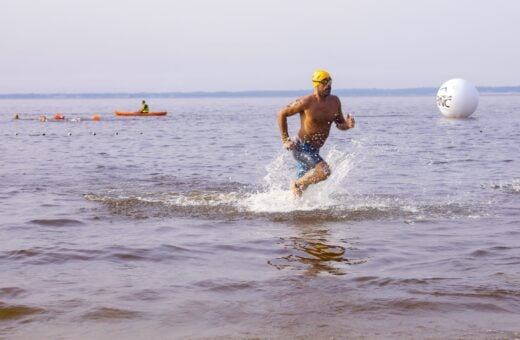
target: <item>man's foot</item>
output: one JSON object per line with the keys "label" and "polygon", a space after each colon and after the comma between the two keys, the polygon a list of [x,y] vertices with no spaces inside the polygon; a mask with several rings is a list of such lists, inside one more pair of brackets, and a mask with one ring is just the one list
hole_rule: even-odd
{"label": "man's foot", "polygon": [[295,182],[291,184],[291,188],[293,195],[294,198],[300,198],[302,196],[303,192],[303,191],[302,187],[296,184],[296,182]]}

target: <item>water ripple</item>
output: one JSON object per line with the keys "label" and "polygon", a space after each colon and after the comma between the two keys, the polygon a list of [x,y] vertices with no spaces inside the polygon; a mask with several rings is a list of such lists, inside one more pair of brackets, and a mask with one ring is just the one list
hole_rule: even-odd
{"label": "water ripple", "polygon": [[9,298],[17,297],[26,293],[27,292],[23,289],[16,287],[2,287],[4,288],[0,288],[0,297],[4,297]]}
{"label": "water ripple", "polygon": [[84,314],[83,318],[89,320],[103,321],[129,319],[135,319],[140,317],[142,313],[135,311],[130,310],[115,308],[105,307],[101,307]]}
{"label": "water ripple", "polygon": [[0,259],[10,261],[23,261],[23,263],[40,265],[51,264],[56,264],[74,261],[106,261],[125,262],[146,261],[161,262],[175,260],[192,258],[194,256],[189,249],[171,245],[161,245],[151,248],[137,248],[116,246],[112,246],[102,249],[81,249],[59,248],[48,248],[38,247],[27,249],[22,249],[0,252]]}
{"label": "water ripple", "polygon": [[78,220],[72,219],[36,219],[29,221],[29,223],[36,224],[42,226],[64,227],[65,226],[74,226],[83,225],[84,223]]}
{"label": "water ripple", "polygon": [[0,321],[16,319],[22,319],[35,314],[40,314],[45,312],[45,309],[40,308],[36,307],[32,307],[23,305],[11,305],[0,302]]}

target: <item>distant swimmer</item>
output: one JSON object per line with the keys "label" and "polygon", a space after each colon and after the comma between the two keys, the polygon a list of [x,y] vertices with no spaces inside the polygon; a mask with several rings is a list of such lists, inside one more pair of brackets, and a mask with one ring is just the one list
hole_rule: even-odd
{"label": "distant swimmer", "polygon": [[149,107],[145,100],[142,100],[142,105],[140,111],[142,113],[149,113]]}
{"label": "distant swimmer", "polygon": [[38,121],[43,122],[47,122],[48,120],[46,116],[39,116],[38,119]]}
{"label": "distant swimmer", "polygon": [[19,113],[15,113],[15,116],[14,114],[13,119],[17,120],[21,117],[19,117]]}
{"label": "distant swimmer", "polygon": [[[312,80],[314,88],[314,93],[298,99],[278,112],[278,123],[281,135],[285,148],[292,151],[294,157],[298,163],[297,180],[291,184],[291,189],[295,197],[300,197],[305,189],[310,185],[326,180],[332,174],[329,166],[319,154],[319,150],[324,144],[329,135],[332,122],[341,130],[347,130],[353,128],[356,123],[349,113],[346,117],[343,116],[340,99],[336,96],[331,94],[332,79],[329,73],[323,70],[317,70],[314,74]],[[287,118],[299,113],[301,125],[297,137],[293,140],[289,139]]]}

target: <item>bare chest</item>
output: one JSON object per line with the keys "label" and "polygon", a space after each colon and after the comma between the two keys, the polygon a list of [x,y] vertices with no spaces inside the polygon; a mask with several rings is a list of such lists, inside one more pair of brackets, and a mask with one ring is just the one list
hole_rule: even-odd
{"label": "bare chest", "polygon": [[338,106],[333,103],[315,103],[305,111],[305,118],[307,122],[312,124],[321,126],[324,125],[330,125],[336,118],[339,110]]}

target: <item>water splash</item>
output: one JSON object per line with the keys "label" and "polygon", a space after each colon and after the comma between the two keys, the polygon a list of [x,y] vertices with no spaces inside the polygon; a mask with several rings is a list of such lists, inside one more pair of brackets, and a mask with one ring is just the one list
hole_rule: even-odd
{"label": "water splash", "polygon": [[462,201],[451,198],[429,202],[420,199],[420,197],[373,193],[367,194],[359,184],[356,186],[351,175],[354,170],[362,166],[364,160],[371,155],[365,149],[361,141],[349,147],[349,152],[340,149],[333,144],[329,150],[324,153],[324,159],[331,166],[332,174],[327,180],[310,186],[300,199],[295,199],[290,190],[290,183],[295,180],[296,163],[289,152],[282,150],[266,167],[266,174],[259,185],[247,185],[236,183],[175,182],[173,188],[166,192],[145,192],[139,188],[133,193],[115,191],[105,195],[87,194],[86,199],[103,203],[111,213],[137,218],[173,216],[182,216],[214,218],[265,218],[277,220],[363,220],[404,219],[409,224],[420,220],[468,217],[475,218],[486,214],[479,204],[467,203],[467,198]]}
{"label": "water splash", "polygon": [[[307,211],[329,209],[338,206],[338,196],[345,193],[343,185],[354,165],[355,154],[350,154],[344,151],[338,150],[334,145],[324,158],[331,168],[332,172],[331,176],[325,181],[312,185],[308,188],[300,199],[294,199],[289,187],[290,183],[295,180],[295,162],[288,151],[281,153],[266,167],[267,173],[263,180],[263,184],[261,190],[251,194],[239,203],[241,207],[252,212],[276,212]],[[292,167],[287,165],[292,163]]]}

